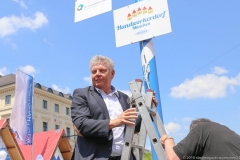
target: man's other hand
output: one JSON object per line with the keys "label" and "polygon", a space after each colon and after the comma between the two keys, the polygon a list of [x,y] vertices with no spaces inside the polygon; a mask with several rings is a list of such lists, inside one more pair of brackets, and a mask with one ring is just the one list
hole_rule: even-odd
{"label": "man's other hand", "polygon": [[158,102],[155,96],[156,93],[154,91],[152,99],[154,104],[155,104],[156,108],[158,106]]}
{"label": "man's other hand", "polygon": [[155,96],[152,97],[153,102],[157,108],[158,105],[158,102]]}

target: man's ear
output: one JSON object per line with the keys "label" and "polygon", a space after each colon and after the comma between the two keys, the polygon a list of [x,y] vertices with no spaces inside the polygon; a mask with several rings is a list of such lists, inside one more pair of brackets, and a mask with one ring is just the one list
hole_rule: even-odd
{"label": "man's ear", "polygon": [[112,73],[112,78],[113,78],[115,74],[115,70],[112,70],[111,75]]}

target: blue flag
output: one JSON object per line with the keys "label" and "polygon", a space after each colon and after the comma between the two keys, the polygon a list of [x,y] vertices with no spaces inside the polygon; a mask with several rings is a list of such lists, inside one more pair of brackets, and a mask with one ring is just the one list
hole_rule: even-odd
{"label": "blue flag", "polygon": [[12,113],[10,119],[10,125],[13,132],[18,143],[26,145],[30,145],[32,144],[33,136],[33,120],[32,109],[33,89],[33,77],[28,75],[25,73],[17,69],[16,76],[15,99],[14,104],[12,109]]}

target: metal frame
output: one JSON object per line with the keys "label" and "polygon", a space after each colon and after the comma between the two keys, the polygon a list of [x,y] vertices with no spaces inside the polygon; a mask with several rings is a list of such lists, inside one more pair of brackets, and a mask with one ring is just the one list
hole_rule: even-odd
{"label": "metal frame", "polygon": [[[166,134],[166,132],[162,122],[154,104],[152,100],[153,95],[154,91],[149,89],[143,97],[141,93],[142,86],[142,82],[143,83],[141,79],[137,79],[135,80],[130,82],[129,85],[130,89],[132,93],[132,97],[129,98],[128,101],[131,106],[131,108],[137,108],[137,109],[141,115],[142,119],[142,123],[140,132],[138,136],[138,142],[136,142],[136,137],[133,144],[134,128],[136,127],[132,125],[126,125],[126,129],[123,149],[122,153],[121,160],[129,160],[130,156],[131,149],[134,148],[138,148],[139,150],[139,158],[137,155],[136,159],[142,160],[143,159],[145,143],[146,141],[146,135],[148,134],[153,147],[159,160],[166,160],[165,154],[162,145],[159,140],[157,132],[161,135]],[[151,122],[154,122],[156,126],[157,130],[155,129],[153,123]]]}

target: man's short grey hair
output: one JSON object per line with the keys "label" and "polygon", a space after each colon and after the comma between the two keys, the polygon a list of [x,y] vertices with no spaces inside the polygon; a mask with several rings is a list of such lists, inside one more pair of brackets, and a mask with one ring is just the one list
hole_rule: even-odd
{"label": "man's short grey hair", "polygon": [[99,64],[107,65],[108,68],[111,72],[114,68],[114,64],[113,62],[110,58],[100,55],[96,55],[95,57],[94,55],[90,61],[90,69],[95,65],[101,65]]}
{"label": "man's short grey hair", "polygon": [[206,118],[198,118],[200,119],[193,120],[190,125],[190,131],[199,124],[205,122],[212,122],[212,121]]}

